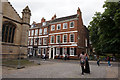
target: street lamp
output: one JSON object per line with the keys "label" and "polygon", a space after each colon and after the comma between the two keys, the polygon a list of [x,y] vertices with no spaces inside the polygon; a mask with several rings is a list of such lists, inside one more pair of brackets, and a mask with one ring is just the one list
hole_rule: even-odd
{"label": "street lamp", "polygon": [[[38,56],[38,63],[36,64],[40,65],[40,56],[38,46],[37,44]],[[39,37],[37,37],[35,42],[38,44]]]}
{"label": "street lamp", "polygon": [[59,44],[59,51],[58,58],[60,59],[61,58],[60,53],[60,49],[62,42],[60,39]]}
{"label": "street lamp", "polygon": [[18,62],[17,70],[18,69],[24,68],[22,67],[21,66],[21,62],[20,64],[21,58],[21,49],[22,47],[20,45],[19,51]]}

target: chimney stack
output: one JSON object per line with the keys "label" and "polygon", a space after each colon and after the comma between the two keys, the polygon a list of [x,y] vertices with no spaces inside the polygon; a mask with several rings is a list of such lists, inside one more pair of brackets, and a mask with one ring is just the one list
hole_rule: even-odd
{"label": "chimney stack", "polygon": [[78,6],[77,14],[81,15],[81,11],[79,7]]}
{"label": "chimney stack", "polygon": [[46,21],[44,18],[44,16],[41,20],[41,24],[42,23]]}
{"label": "chimney stack", "polygon": [[56,19],[56,14],[52,17],[51,21],[52,20]]}

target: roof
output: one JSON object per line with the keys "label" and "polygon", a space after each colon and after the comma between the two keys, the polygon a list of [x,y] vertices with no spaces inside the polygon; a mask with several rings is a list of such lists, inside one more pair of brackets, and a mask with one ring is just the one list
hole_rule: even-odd
{"label": "roof", "polygon": [[57,18],[51,21],[51,23],[62,21],[71,19],[76,18],[77,18],[77,14],[69,16],[58,18]]}
{"label": "roof", "polygon": [[20,19],[21,19],[20,15],[18,14],[16,10],[9,1],[8,3],[13,9]]}
{"label": "roof", "polygon": [[42,23],[33,23],[32,26],[33,24],[36,25],[32,28],[36,28],[47,27],[48,26],[50,21],[46,21],[47,25],[46,23],[46,26],[42,26]]}

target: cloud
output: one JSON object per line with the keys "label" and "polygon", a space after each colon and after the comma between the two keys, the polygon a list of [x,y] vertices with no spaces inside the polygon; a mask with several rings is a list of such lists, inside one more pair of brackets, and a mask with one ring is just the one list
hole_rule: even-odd
{"label": "cloud", "polygon": [[32,13],[31,22],[32,23],[33,21],[40,22],[42,17],[44,17],[47,19],[45,20],[50,20],[54,14],[57,14],[57,17],[62,17],[72,15],[77,13],[77,10],[79,6],[82,12],[82,16],[84,24],[84,25],[88,26],[90,21],[91,21],[93,16],[94,16],[95,12],[103,12],[104,9],[102,7],[104,3],[105,0],[9,0],[12,4],[13,6],[20,15],[21,16],[22,9],[26,7],[24,6],[27,6],[27,4],[30,8]]}

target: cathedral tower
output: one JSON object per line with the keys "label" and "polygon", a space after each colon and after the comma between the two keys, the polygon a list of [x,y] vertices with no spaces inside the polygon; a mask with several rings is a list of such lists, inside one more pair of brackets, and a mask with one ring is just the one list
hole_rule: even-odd
{"label": "cathedral tower", "polygon": [[29,24],[30,22],[31,11],[30,10],[28,6],[27,5],[25,9],[23,9],[22,16],[23,23],[25,23]]}
{"label": "cathedral tower", "polygon": [[23,8],[22,17],[22,21],[21,34],[21,41],[22,51],[21,49],[22,53],[27,53],[27,49],[28,39],[28,33],[30,25],[30,22],[31,12],[28,6],[26,6],[24,10]]}

